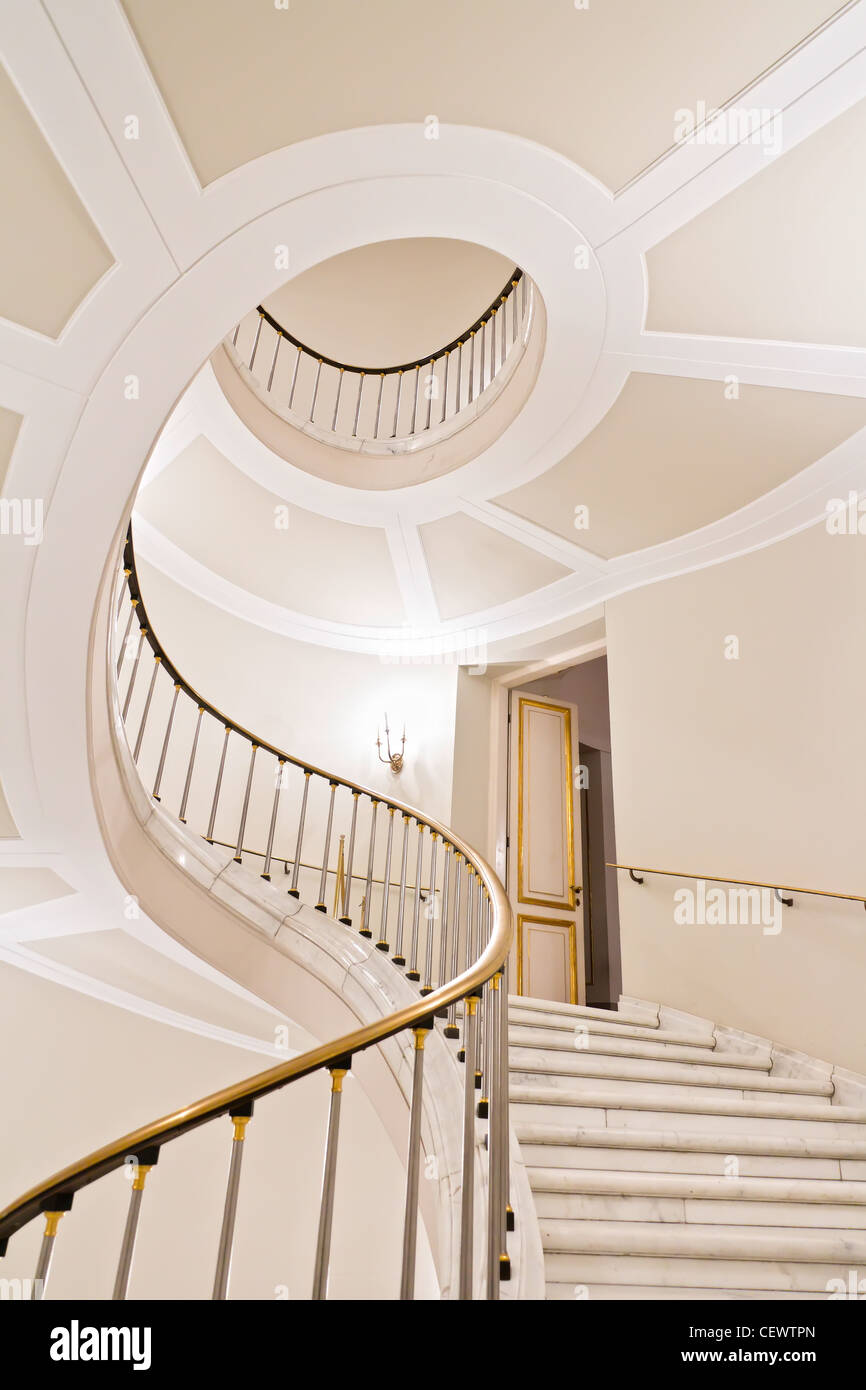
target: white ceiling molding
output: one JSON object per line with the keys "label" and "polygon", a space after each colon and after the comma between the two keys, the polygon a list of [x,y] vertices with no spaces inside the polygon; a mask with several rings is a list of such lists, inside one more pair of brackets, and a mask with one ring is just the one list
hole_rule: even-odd
{"label": "white ceiling molding", "polygon": [[605,559],[551,532],[531,521],[492,502],[474,502],[464,499],[460,509],[470,516],[513,540],[542,554],[577,573],[601,574],[607,568]]}
{"label": "white ceiling molding", "polygon": [[[856,0],[846,10],[831,19],[812,37],[726,105],[731,107],[782,113],[783,154],[866,96],[866,9]],[[694,142],[673,148],[616,196],[608,230],[595,244],[598,248],[623,237],[637,250],[644,252],[767,166],[768,158],[761,144],[743,141],[733,146]]]}
{"label": "white ceiling molding", "polygon": [[440,616],[430,577],[426,556],[418,528],[397,518],[386,527],[388,543],[406,615],[412,628],[436,630],[440,622]]}
{"label": "white ceiling molding", "polygon": [[746,384],[851,396],[866,396],[866,349],[743,339],[718,338],[650,331],[643,331],[630,349],[618,353],[629,370],[723,381],[730,376]]}

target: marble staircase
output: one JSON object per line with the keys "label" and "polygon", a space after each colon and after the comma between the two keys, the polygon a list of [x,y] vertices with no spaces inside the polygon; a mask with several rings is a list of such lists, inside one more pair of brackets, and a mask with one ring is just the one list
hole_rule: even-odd
{"label": "marble staircase", "polygon": [[536,1206],[543,1243],[547,1299],[822,1299],[866,1295],[866,1080],[831,1065],[708,1021],[641,1001],[624,1001],[616,1012],[513,996],[509,1002],[510,1110]]}

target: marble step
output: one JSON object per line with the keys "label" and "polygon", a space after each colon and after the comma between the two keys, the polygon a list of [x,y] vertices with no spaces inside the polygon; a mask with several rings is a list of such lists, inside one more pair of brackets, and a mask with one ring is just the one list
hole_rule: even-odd
{"label": "marble step", "polygon": [[[780,1197],[767,1201],[745,1200],[722,1200],[718,1194],[707,1200],[693,1200],[672,1196],[624,1195],[536,1190],[533,1184],[536,1212],[540,1221],[546,1220],[643,1223],[656,1222],[690,1227],[694,1225],[746,1228],[751,1227],[776,1228],[785,1233],[822,1230],[829,1236],[836,1231],[866,1232],[866,1206],[846,1204],[836,1205],[827,1202],[791,1201]],[[719,1184],[731,1186],[725,1178],[718,1178]]]}
{"label": "marble step", "polygon": [[[539,1225],[544,1254],[609,1255],[673,1259],[747,1262],[751,1260],[793,1264],[812,1263],[856,1268],[866,1263],[866,1232],[756,1226],[743,1227],[656,1221],[577,1220],[540,1218]],[[622,1282],[633,1282],[625,1276]]]}
{"label": "marble step", "polygon": [[[863,1269],[845,1255],[833,1262],[777,1260],[751,1258],[651,1256],[616,1252],[595,1254],[553,1252],[544,1254],[546,1284],[571,1287],[573,1298],[584,1297],[589,1289],[607,1286],[644,1289],[646,1298],[666,1298],[670,1290],[679,1290],[679,1298],[718,1297],[709,1291],[732,1290],[740,1297],[752,1294],[773,1299],[792,1293],[827,1299],[830,1292],[848,1289],[851,1270]],[[719,1228],[711,1228],[715,1244],[720,1234]]]}
{"label": "marble step", "polygon": [[819,1208],[827,1204],[866,1207],[866,1182],[851,1182],[840,1180],[801,1180],[776,1177],[760,1178],[654,1172],[616,1170],[618,1155],[611,1155],[611,1168],[574,1170],[565,1168],[537,1166],[530,1161],[526,1169],[534,1192],[539,1193],[672,1198],[690,1201],[746,1202],[761,1205],[775,1202],[799,1204],[810,1203]]}
{"label": "marble step", "polygon": [[[575,1018],[594,1019],[631,1025],[640,1025],[654,1030],[658,1028],[658,1010],[651,1011],[625,1006],[612,1010],[539,999],[529,996],[508,995],[509,1015],[512,1008],[527,1008],[546,1015],[561,1015],[571,1019]],[[707,1027],[711,1037],[713,1025],[708,1022]]]}
{"label": "marble step", "polygon": [[670,1087],[710,1088],[719,1087],[765,1093],[831,1099],[834,1087],[832,1082],[770,1075],[765,1072],[723,1063],[707,1066],[700,1063],[600,1056],[581,1049],[558,1052],[545,1049],[510,1045],[509,1050],[510,1073],[542,1074],[556,1078],[604,1078],[632,1083],[639,1082],[665,1083]]}
{"label": "marble step", "polygon": [[[599,1284],[579,1285],[579,1296],[593,1301],[675,1301],[679,1300],[698,1301],[766,1301],[767,1293],[764,1289],[664,1287],[659,1288],[643,1285]],[[574,1301],[578,1297],[575,1284],[549,1281],[546,1285],[546,1301]],[[772,1290],[772,1301],[813,1301],[827,1298],[826,1289],[819,1292],[796,1292],[785,1289]]]}
{"label": "marble step", "polygon": [[698,1097],[684,1094],[681,1099],[664,1099],[639,1093],[638,1087],[625,1094],[600,1090],[587,1097],[585,1093],[548,1086],[511,1084],[510,1093],[512,1121],[559,1125],[566,1128],[635,1129],[714,1132],[724,1134],[737,1133],[866,1140],[866,1109],[826,1105],[819,1101],[790,1098],[732,1099],[707,1092]]}
{"label": "marble step", "polygon": [[509,1008],[509,1026],[531,1027],[553,1034],[567,1032],[572,1038],[578,1026],[587,1028],[591,1037],[600,1035],[635,1040],[644,1040],[706,1050],[714,1046],[715,1038],[689,1033],[633,1024],[618,1023],[615,1015],[602,1019],[567,1019],[562,1016],[514,1006]]}
{"label": "marble step", "polygon": [[694,1043],[684,1046],[664,1040],[623,1037],[608,1033],[600,1034],[593,1029],[586,1033],[571,1029],[536,1028],[509,1022],[509,1043],[511,1047],[531,1048],[551,1052],[560,1051],[568,1055],[613,1056],[662,1061],[690,1065],[720,1066],[769,1073],[768,1059],[708,1048]]}

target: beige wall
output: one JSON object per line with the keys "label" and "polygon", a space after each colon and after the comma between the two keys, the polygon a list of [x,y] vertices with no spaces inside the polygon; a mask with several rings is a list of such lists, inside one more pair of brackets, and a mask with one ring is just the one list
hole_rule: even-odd
{"label": "beige wall", "polygon": [[[740,559],[625,595],[606,605],[617,843],[620,862],[866,894],[864,835],[866,831],[866,543],[861,536],[829,536],[822,525]],[[861,905],[796,895],[777,935],[752,925],[677,925],[672,916],[678,880],[655,878],[638,887],[619,875],[624,993],[651,998],[761,1034],[839,1064],[866,1070],[866,1036],[862,1024],[866,950],[866,916]],[[728,639],[739,639],[739,658],[725,659]]]}
{"label": "beige wall", "polygon": [[[0,963],[0,1049],[16,1061],[4,1071],[5,1142],[0,1150],[0,1207],[64,1165],[138,1125],[264,1068],[267,1059],[145,1019]],[[249,1128],[241,1186],[231,1292],[238,1299],[310,1298],[327,1112],[328,1080],[315,1075],[259,1102]],[[169,1146],[147,1181],[131,1290],[131,1297],[210,1298],[232,1131],[228,1119],[213,1122]],[[358,1083],[347,1081],[343,1108],[333,1236],[331,1297],[378,1299],[396,1297],[399,1285],[404,1180],[402,1163]],[[72,1211],[61,1223],[49,1292],[51,1297],[110,1298],[129,1192],[125,1174],[116,1171],[76,1196]],[[43,1224],[41,1217],[11,1239],[0,1278],[32,1277]],[[419,1231],[419,1275],[422,1297],[438,1297],[429,1248],[423,1229]]]}

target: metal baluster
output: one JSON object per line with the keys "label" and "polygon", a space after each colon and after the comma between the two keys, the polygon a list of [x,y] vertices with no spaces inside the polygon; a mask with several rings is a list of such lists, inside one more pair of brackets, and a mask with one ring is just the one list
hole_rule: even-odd
{"label": "metal baluster", "polygon": [[[444,862],[442,897],[442,908],[440,916],[440,943],[439,974],[436,987],[441,988],[446,982],[448,929],[450,898],[450,875],[453,847],[449,844],[444,844],[445,857]],[[448,1008],[446,1007],[437,1011],[436,1017],[448,1019]]]}
{"label": "metal baluster", "polygon": [[397,921],[395,953],[392,958],[395,965],[405,966],[406,960],[402,953],[407,879],[407,867],[410,817],[407,813],[402,816],[403,824],[403,835]]}
{"label": "metal baluster", "polygon": [[356,437],[358,429],[365,373],[362,370],[359,375],[359,381],[356,407],[352,432],[352,437]]}
{"label": "metal baluster", "polygon": [[318,394],[323,360],[320,356],[318,360],[313,392],[308,420],[313,423]]}
{"label": "metal baluster", "polygon": [[474,391],[475,369],[475,329],[470,334],[470,354],[469,377],[469,387],[467,405],[473,402],[475,393]]}
{"label": "metal baluster", "polygon": [[420,379],[420,363],[415,368],[416,375],[415,380],[413,409],[411,423],[410,434],[414,435],[416,428],[418,402]]}
{"label": "metal baluster", "polygon": [[345,1058],[329,1067],[332,1080],[327,1136],[312,1296],[313,1300],[322,1300],[326,1298],[329,1266],[338,1140],[343,1079],[350,1068],[351,1058]]}
{"label": "metal baluster", "polygon": [[[474,1108],[474,1088],[471,1070],[467,1064],[464,1080],[464,1101],[462,1155],[461,1218],[459,1281],[458,1299],[465,1301],[472,1299],[473,1266],[475,1121]],[[474,1053],[477,1022],[477,998],[474,994],[464,999],[464,1036],[467,1055],[471,1057]]]}
{"label": "metal baluster", "polygon": [[525,273],[521,276],[521,320],[524,321],[526,316],[527,300],[527,277]]}
{"label": "metal baluster", "polygon": [[387,926],[390,898],[390,878],[395,807],[388,805],[388,826],[385,863],[383,878],[383,895],[379,939],[376,943],[376,949],[387,952],[389,948],[387,940]]}
{"label": "metal baluster", "polygon": [[[464,968],[468,970],[473,960],[473,931],[472,910],[475,869],[466,861],[466,902],[465,925],[464,954]],[[459,1062],[466,1063],[468,1058],[467,1071],[473,1063],[474,1053],[467,1053],[465,1009],[462,1045],[457,1054]]]}
{"label": "metal baluster", "polygon": [[126,647],[135,613],[139,600],[133,597],[130,602],[131,604],[130,611],[119,652],[116,665],[116,676],[119,677],[122,666],[126,653]]}
{"label": "metal baluster", "polygon": [[463,352],[463,343],[461,339],[458,345],[458,360],[456,386],[455,409],[455,414],[459,413],[461,406],[462,384],[462,372],[463,366],[462,362]]}
{"label": "metal baluster", "polygon": [[261,877],[267,881],[271,878],[270,869],[280,796],[283,783],[286,760],[278,757],[278,762],[272,811],[269,827],[263,871]]}
{"label": "metal baluster", "polygon": [[406,973],[408,978],[416,982],[420,982],[420,974],[417,968],[418,936],[422,886],[421,881],[423,854],[423,842],[424,826],[419,820],[418,825],[418,835],[413,917],[411,934],[409,968]]}
{"label": "metal baluster", "polygon": [[427,920],[425,963],[425,982],[420,991],[423,996],[432,992],[432,969],[437,900],[436,895],[436,870],[438,839],[438,833],[432,832],[432,838],[430,876],[430,889],[426,912]]}
{"label": "metal baluster", "polygon": [[218,1301],[226,1299],[229,1279],[240,1176],[246,1129],[253,1112],[253,1101],[247,1101],[229,1110],[234,1127],[229,1171],[212,1298]]}
{"label": "metal baluster", "polygon": [[59,1222],[62,1216],[72,1208],[72,1194],[64,1194],[47,1199],[51,1204],[50,1209],[44,1211],[46,1222],[31,1289],[31,1301],[39,1301],[43,1299],[49,1276]]}
{"label": "metal baluster", "polygon": [[232,346],[236,347],[240,329],[241,325],[239,322],[232,337]]}
{"label": "metal baluster", "polygon": [[501,1119],[502,1094],[498,1076],[500,1063],[498,1052],[501,992],[500,987],[501,978],[498,972],[488,983],[487,998],[487,1041],[485,1062],[488,1091],[492,1101],[492,1116],[488,1133],[487,1299],[495,1302],[499,1297],[501,1234],[503,1166]]}
{"label": "metal baluster", "polygon": [[139,633],[139,640],[133,667],[122,711],[122,720],[125,722],[131,701],[147,629],[142,626]]}
{"label": "metal baluster", "polygon": [[271,390],[276,366],[280,347],[282,339],[282,333],[277,331],[276,342],[272,362],[267,383],[267,389],[269,393]]}
{"label": "metal baluster", "polygon": [[126,1300],[142,1201],[147,1174],[158,1161],[160,1148],[154,1147],[142,1151],[140,1155],[133,1156],[132,1179],[129,1204],[112,1296],[113,1302]]}
{"label": "metal baluster", "polygon": [[517,341],[518,333],[518,313],[516,288],[518,284],[518,280],[513,280],[510,297],[512,306],[512,344]]}
{"label": "metal baluster", "polygon": [[374,427],[373,438],[378,438],[381,411],[384,380],[385,373],[380,371],[380,376],[378,393],[376,414]]}
{"label": "metal baluster", "polygon": [[185,823],[187,804],[190,791],[194,765],[203,715],[205,711],[204,706],[199,706],[192,745],[185,780],[179,814],[180,822]]}
{"label": "metal baluster", "polygon": [[154,799],[160,800],[159,792],[161,784],[178,698],[181,688],[180,683],[175,683],[173,696],[159,761],[152,795]]}
{"label": "metal baluster", "polygon": [[429,364],[431,370],[430,375],[432,379],[428,381],[426,390],[428,394],[427,409],[425,429],[430,429],[432,407],[433,391],[433,384],[436,380],[435,365],[432,357]]}
{"label": "metal baluster", "polygon": [[251,752],[246,785],[236,843],[234,862],[242,864],[243,839],[246,823],[256,757],[259,745],[254,742],[251,745]]}
{"label": "metal baluster", "polygon": [[[493,1084],[494,1073],[492,1069],[491,1060],[493,1055],[494,1039],[491,1031],[494,1023],[490,992],[491,982],[487,983],[487,996],[481,1022],[481,1044],[482,1058],[481,1073],[483,1083],[481,1089],[482,1093],[477,1105],[477,1115],[479,1119],[487,1119],[490,1113],[491,1099],[491,1091]],[[491,1141],[488,1135],[488,1149]]]}
{"label": "metal baluster", "polygon": [[[479,1017],[479,1022],[476,1034],[476,1045],[474,1063],[474,1084],[476,1089],[480,1091],[482,1085],[481,1054],[481,1049],[483,1034],[483,1023],[485,1003],[482,990],[479,995],[478,1011]],[[483,949],[481,910],[483,885],[479,874],[476,879],[476,890],[474,895],[475,909],[474,955],[472,959],[478,959]]]}
{"label": "metal baluster", "polygon": [[292,409],[302,351],[301,347],[297,346],[297,353],[290,385],[290,391],[288,403],[288,410]]}
{"label": "metal baluster", "polygon": [[344,910],[346,914],[339,919],[344,925],[352,926],[352,919],[350,914],[351,904],[352,872],[354,854],[359,791],[352,792],[353,802],[346,867],[346,885],[344,901]]}
{"label": "metal baluster", "polygon": [[323,859],[319,887],[319,895],[316,910],[323,912],[327,911],[325,900],[328,870],[328,866],[333,820],[335,795],[338,783],[334,781],[329,781],[330,794],[325,836]]}
{"label": "metal baluster", "polygon": [[446,351],[445,356],[444,382],[443,387],[442,410],[440,419],[440,423],[444,422],[446,416],[448,387],[450,359],[450,351]]}
{"label": "metal baluster", "polygon": [[248,367],[251,373],[257,352],[263,324],[265,318],[260,314],[252,352]]}
{"label": "metal baluster", "polygon": [[394,415],[392,437],[396,438],[397,432],[400,406],[401,400],[403,381],[403,371],[401,368],[398,373],[398,383]]}
{"label": "metal baluster", "polygon": [[123,604],[124,597],[128,594],[128,581],[132,571],[128,568],[123,568],[115,615],[115,623],[119,622]]}
{"label": "metal baluster", "polygon": [[480,326],[480,362],[479,383],[478,396],[482,394],[485,388],[485,380],[484,382],[485,370],[486,332],[486,320]]}
{"label": "metal baluster", "polygon": [[[458,969],[458,952],[461,909],[461,890],[463,857],[459,852],[455,852],[454,869],[454,894],[455,902],[454,911],[453,932],[451,944],[451,960],[450,979],[456,978]],[[448,1022],[444,1030],[445,1037],[456,1039],[460,1036],[459,1028],[456,1022],[456,1003],[452,1003],[448,1009]]]}
{"label": "metal baluster", "polygon": [[226,759],[227,747],[230,734],[230,726],[226,725],[223,745],[218,770],[207,831],[205,838],[207,842],[212,844],[218,802]]}
{"label": "metal baluster", "polygon": [[138,732],[133,753],[133,761],[137,762],[143,739],[147,719],[153,695],[156,680],[161,660],[160,655],[155,655],[151,679],[149,684]]}
{"label": "metal baluster", "polygon": [[372,890],[375,844],[377,812],[380,799],[371,799],[372,810],[368,856],[368,862],[365,892],[365,908],[363,924],[359,930],[361,935],[368,939],[372,938],[372,932],[369,926],[372,916]]}
{"label": "metal baluster", "polygon": [[331,430],[335,433],[336,429],[337,419],[343,380],[344,368],[340,366],[339,370],[338,383],[333,413]]}
{"label": "metal baluster", "polygon": [[414,1293],[417,1239],[419,1170],[420,1170],[424,1047],[427,1034],[433,1029],[432,1019],[413,1028],[415,1047],[407,1163],[407,1177],[402,1256],[400,1299],[404,1301],[413,1299]]}
{"label": "metal baluster", "polygon": [[497,308],[491,310],[490,327],[490,342],[489,365],[489,384],[491,386],[497,371],[496,354],[497,341],[496,343]]}
{"label": "metal baluster", "polygon": [[510,1280],[511,1275],[510,1259],[507,1250],[507,1231],[514,1229],[514,1213],[510,1204],[510,1138],[509,1097],[510,1083],[508,1041],[508,963],[506,959],[501,970],[498,1028],[499,1053],[497,1071],[497,1095],[499,1099],[500,1150],[501,1172],[500,1219],[500,1281]]}
{"label": "metal baluster", "polygon": [[507,313],[507,305],[506,296],[501,296],[502,307],[500,316],[502,325],[501,329],[500,370],[505,362],[507,348],[506,343]]}
{"label": "metal baluster", "polygon": [[301,855],[303,835],[311,773],[308,769],[304,772],[305,779],[300,811],[291,885],[288,891],[291,896],[299,898],[298,882],[301,863]]}

